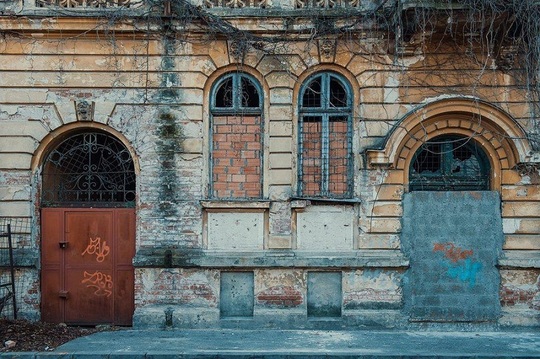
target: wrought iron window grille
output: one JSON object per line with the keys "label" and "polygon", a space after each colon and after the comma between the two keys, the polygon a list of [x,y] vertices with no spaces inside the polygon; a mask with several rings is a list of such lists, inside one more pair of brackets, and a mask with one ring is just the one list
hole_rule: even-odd
{"label": "wrought iron window grille", "polygon": [[341,198],[351,198],[353,194],[353,165],[352,142],[352,94],[348,82],[337,74],[326,72],[317,74],[306,81],[301,89],[299,99],[298,164],[298,195],[302,197]]}
{"label": "wrought iron window grille", "polygon": [[409,190],[414,191],[428,190],[435,191],[485,190],[489,190],[490,181],[490,167],[488,158],[482,148],[471,137],[441,136],[424,143],[413,158],[409,173]]}
{"label": "wrought iron window grille", "polygon": [[133,207],[135,203],[135,179],[134,164],[129,151],[119,140],[105,133],[97,132],[77,134],[68,138],[48,154],[44,166],[43,175],[42,205],[46,207],[58,206]]}

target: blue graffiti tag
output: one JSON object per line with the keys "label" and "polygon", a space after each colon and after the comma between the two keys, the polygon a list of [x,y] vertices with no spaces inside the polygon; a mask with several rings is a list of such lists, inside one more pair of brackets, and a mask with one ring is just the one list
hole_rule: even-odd
{"label": "blue graffiti tag", "polygon": [[448,268],[447,270],[447,274],[449,277],[461,280],[463,282],[469,282],[469,286],[472,287],[476,284],[476,279],[478,272],[482,269],[482,264],[479,262],[474,262],[469,258],[465,259],[456,263],[445,263]]}

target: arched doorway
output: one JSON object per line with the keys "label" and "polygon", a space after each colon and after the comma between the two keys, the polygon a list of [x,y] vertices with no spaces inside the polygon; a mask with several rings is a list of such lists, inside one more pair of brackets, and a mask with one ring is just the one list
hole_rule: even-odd
{"label": "arched doorway", "polygon": [[496,321],[501,313],[499,293],[500,275],[497,264],[502,253],[503,235],[500,191],[519,162],[525,161],[530,149],[525,133],[516,121],[497,107],[475,99],[455,98],[429,103],[410,112],[398,123],[388,136],[383,148],[369,151],[368,158],[372,166],[383,166],[392,172],[392,181],[399,180],[405,193],[402,197],[401,248],[410,260],[403,287],[404,308],[411,321],[462,322]]}
{"label": "arched doorway", "polygon": [[88,131],[71,133],[47,152],[43,162],[41,204],[42,242],[42,270],[41,274],[42,292],[42,321],[90,325],[105,323],[120,325],[131,325],[134,308],[134,275],[132,261],[135,250],[135,175],[133,159],[125,145],[109,133],[96,129]]}

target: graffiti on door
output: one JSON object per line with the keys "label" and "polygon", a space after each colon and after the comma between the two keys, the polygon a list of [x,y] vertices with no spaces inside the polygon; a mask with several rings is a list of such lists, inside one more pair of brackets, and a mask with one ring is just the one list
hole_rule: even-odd
{"label": "graffiti on door", "polygon": [[106,243],[106,241],[102,241],[101,237],[97,237],[93,239],[90,236],[89,240],[90,242],[84,251],[83,250],[82,257],[86,254],[94,255],[95,253],[97,262],[103,262],[107,256],[110,252],[110,247]]}
{"label": "graffiti on door", "polygon": [[[84,278],[81,282],[81,284],[85,284],[87,288],[91,288],[95,289],[94,295],[110,297],[112,293],[113,283],[111,275],[107,275],[99,271],[92,273],[85,271],[84,274]],[[89,237],[89,243],[81,255],[83,256],[87,254],[96,256],[96,262],[102,263],[109,254],[110,252],[110,248],[105,241],[100,237],[94,237],[96,238]]]}
{"label": "graffiti on door", "polygon": [[99,296],[104,296],[109,297],[112,293],[113,283],[111,275],[107,275],[101,272],[97,271],[90,273],[84,270],[84,278],[81,282],[81,284],[86,284],[86,288],[94,288],[95,290],[94,295]]}

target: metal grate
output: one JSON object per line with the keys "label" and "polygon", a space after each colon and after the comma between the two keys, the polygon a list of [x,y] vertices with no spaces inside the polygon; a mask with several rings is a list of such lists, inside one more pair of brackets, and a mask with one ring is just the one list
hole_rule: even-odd
{"label": "metal grate", "polygon": [[[1,217],[0,220],[0,316],[17,319],[17,306],[16,293],[22,289],[17,287],[15,272],[15,268],[17,265],[16,251],[21,248],[29,245],[31,232],[30,223],[30,218]],[[18,258],[19,261],[24,261],[24,258]]]}
{"label": "metal grate", "polygon": [[53,151],[49,154],[45,163],[43,174],[43,185],[42,202],[43,206],[73,205],[74,204],[108,206],[133,206],[135,199],[135,178],[134,165],[130,153],[122,143],[110,135],[98,132],[74,135],[63,142]]}
{"label": "metal grate", "polygon": [[489,190],[489,162],[483,150],[471,138],[453,137],[437,137],[424,144],[418,151],[414,157],[410,172],[410,190]]}

